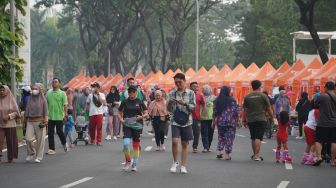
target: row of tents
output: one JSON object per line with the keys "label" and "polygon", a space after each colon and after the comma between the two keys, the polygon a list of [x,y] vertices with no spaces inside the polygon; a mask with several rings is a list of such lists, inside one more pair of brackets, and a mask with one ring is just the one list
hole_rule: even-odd
{"label": "row of tents", "polygon": [[127,79],[133,76],[139,83],[143,89],[148,90],[151,85],[156,84],[167,91],[171,90],[174,86],[173,76],[177,73],[184,73],[188,83],[197,82],[202,86],[208,83],[213,89],[215,94],[218,94],[219,88],[224,85],[229,85],[232,89],[232,94],[238,101],[241,104],[245,95],[251,91],[250,82],[255,79],[263,81],[264,90],[272,93],[273,87],[284,86],[292,93],[290,97],[293,105],[302,91],[307,91],[311,97],[317,88],[321,88],[327,81],[331,80],[335,81],[336,75],[336,60],[332,57],[326,64],[322,64],[317,58],[308,64],[306,66],[303,61],[299,59],[292,66],[285,62],[277,69],[272,66],[270,62],[266,62],[260,69],[254,62],[245,68],[243,64],[239,64],[232,70],[226,63],[220,70],[214,65],[208,71],[202,66],[197,73],[193,68],[189,68],[185,73],[179,69],[175,70],[169,70],[165,73],[159,71],[155,73],[151,71],[147,76],[142,73],[134,76],[130,73],[125,76],[118,74],[114,76],[110,74],[106,78],[102,75],[98,77],[95,76],[91,77],[81,73],[68,82],[66,86],[70,88],[83,88],[89,86],[91,83],[96,82],[100,83],[102,91],[107,92],[112,85],[119,86],[124,86]]}

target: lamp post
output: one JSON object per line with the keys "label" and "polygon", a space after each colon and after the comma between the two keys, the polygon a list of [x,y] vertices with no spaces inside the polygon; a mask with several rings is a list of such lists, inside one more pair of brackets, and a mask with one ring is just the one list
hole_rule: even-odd
{"label": "lamp post", "polygon": [[198,71],[199,63],[199,0],[196,0],[196,10],[197,8],[196,13],[196,55],[195,70]]}
{"label": "lamp post", "polygon": [[[16,96],[16,78],[15,61],[11,66],[10,72],[11,78],[11,90],[14,96]],[[15,35],[15,31],[14,16],[14,8],[15,10],[14,4],[14,0],[10,0],[10,30],[13,35]],[[13,39],[12,44],[11,48],[12,52],[12,54],[14,59],[14,61],[16,57],[15,52],[15,42]]]}

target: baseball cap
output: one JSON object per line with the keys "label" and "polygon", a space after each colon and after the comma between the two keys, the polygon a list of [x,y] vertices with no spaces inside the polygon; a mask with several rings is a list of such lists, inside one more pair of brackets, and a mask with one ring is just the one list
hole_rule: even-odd
{"label": "baseball cap", "polygon": [[100,86],[98,82],[94,82],[96,83],[91,84],[91,87],[96,88],[94,87],[99,88],[100,88]]}
{"label": "baseball cap", "polygon": [[127,89],[129,93],[130,92],[136,92],[137,91],[137,87],[135,86],[131,86]]}

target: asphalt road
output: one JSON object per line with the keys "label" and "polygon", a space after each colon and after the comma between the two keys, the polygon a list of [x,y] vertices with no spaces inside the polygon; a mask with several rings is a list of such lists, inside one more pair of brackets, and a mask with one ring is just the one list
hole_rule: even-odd
{"label": "asphalt road", "polygon": [[[145,133],[142,139],[142,149],[138,168],[139,172],[126,172],[122,170],[123,155],[122,150],[122,141],[104,141],[102,146],[85,146],[81,144],[67,153],[63,151],[56,136],[57,143],[56,156],[45,156],[43,161],[39,164],[25,162],[26,152],[26,146],[20,147],[18,160],[12,164],[0,163],[0,188],[41,188],[45,187],[52,188],[63,187],[98,188],[104,188],[108,187],[117,188],[221,188],[291,188],[303,187],[308,188],[336,188],[336,169],[331,167],[327,164],[317,167],[305,166],[300,164],[300,159],[305,146],[304,140],[297,140],[290,136],[289,149],[294,161],[292,165],[276,164],[274,160],[274,154],[275,142],[274,138],[270,140],[266,139],[262,146],[262,154],[264,161],[260,162],[250,161],[251,152],[249,136],[247,128],[238,130],[231,161],[216,160],[216,152],[192,154],[190,145],[188,163],[188,174],[172,174],[168,172],[172,163],[171,146],[171,138],[166,139],[167,150],[163,152],[155,152],[155,143],[150,136]],[[215,151],[217,144],[217,133],[211,150]],[[6,152],[2,160],[6,161]],[[199,150],[203,149],[200,142]]]}

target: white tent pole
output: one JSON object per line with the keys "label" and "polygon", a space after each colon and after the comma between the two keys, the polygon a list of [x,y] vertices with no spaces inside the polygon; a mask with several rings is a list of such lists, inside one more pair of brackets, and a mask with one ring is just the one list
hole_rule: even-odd
{"label": "white tent pole", "polygon": [[329,38],[329,56],[331,56],[331,38]]}
{"label": "white tent pole", "polygon": [[296,42],[294,37],[293,39],[293,63],[295,63],[296,59]]}

